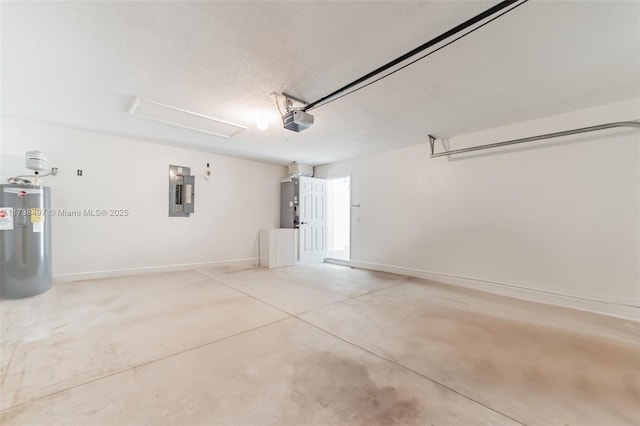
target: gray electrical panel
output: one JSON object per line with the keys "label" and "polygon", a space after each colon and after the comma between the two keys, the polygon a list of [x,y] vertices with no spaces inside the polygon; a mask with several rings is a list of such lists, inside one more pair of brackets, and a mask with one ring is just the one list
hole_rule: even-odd
{"label": "gray electrical panel", "polygon": [[169,217],[189,217],[194,211],[195,177],[190,175],[190,168],[181,166],[169,165]]}
{"label": "gray electrical panel", "polygon": [[299,228],[299,178],[292,178],[291,181],[285,182],[281,182],[281,199],[280,222],[280,228]]}
{"label": "gray electrical panel", "polygon": [[11,299],[29,297],[45,292],[52,288],[51,242],[50,188],[41,186],[9,184],[1,184],[0,189],[0,297],[4,299]]}

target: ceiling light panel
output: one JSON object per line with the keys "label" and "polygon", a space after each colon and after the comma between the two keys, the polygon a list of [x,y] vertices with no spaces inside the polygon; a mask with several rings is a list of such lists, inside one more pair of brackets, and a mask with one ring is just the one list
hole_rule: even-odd
{"label": "ceiling light panel", "polygon": [[136,97],[129,111],[132,115],[176,126],[224,138],[229,138],[249,128],[247,127],[201,114],[174,107],[160,103],[139,98]]}

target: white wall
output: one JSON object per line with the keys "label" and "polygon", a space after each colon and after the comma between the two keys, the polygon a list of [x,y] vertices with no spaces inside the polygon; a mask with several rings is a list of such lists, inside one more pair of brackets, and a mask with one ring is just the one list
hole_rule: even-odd
{"label": "white wall", "polygon": [[[595,310],[607,311],[607,304],[623,305],[627,314],[640,305],[640,130],[612,130],[461,155],[429,159],[428,143],[422,144],[349,161],[316,167],[315,177],[352,176],[352,204],[360,204],[361,208],[352,208],[352,259],[360,266],[407,273],[479,287],[523,288],[601,302]],[[451,149],[616,121],[640,119],[640,99],[625,101],[449,139]]]}
{"label": "white wall", "polygon": [[[279,223],[279,181],[286,171],[284,167],[67,128],[13,118],[2,117],[0,176],[3,183],[10,176],[27,172],[24,168],[25,151],[37,149],[48,155],[49,165],[60,168],[58,176],[46,178],[45,184],[52,188],[52,210],[129,209],[129,217],[53,217],[53,275],[81,274],[78,276],[93,276],[89,272],[161,267],[211,262],[254,261],[258,256],[258,229],[276,227]],[[170,164],[191,167],[191,173],[196,175],[195,212],[190,218],[168,218],[168,168]],[[207,161],[211,164],[212,176],[210,181],[203,180]],[[76,169],[83,169],[83,177],[76,176]]]}

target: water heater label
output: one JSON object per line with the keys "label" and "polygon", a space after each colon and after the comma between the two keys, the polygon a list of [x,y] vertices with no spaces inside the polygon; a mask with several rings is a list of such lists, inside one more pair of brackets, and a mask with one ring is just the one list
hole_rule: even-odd
{"label": "water heater label", "polygon": [[[31,209],[30,221],[35,224],[38,223],[44,222],[45,217],[43,209]],[[35,231],[38,232],[40,231]]]}
{"label": "water heater label", "polygon": [[13,208],[9,207],[0,207],[0,230],[13,230],[14,228],[13,212]]}

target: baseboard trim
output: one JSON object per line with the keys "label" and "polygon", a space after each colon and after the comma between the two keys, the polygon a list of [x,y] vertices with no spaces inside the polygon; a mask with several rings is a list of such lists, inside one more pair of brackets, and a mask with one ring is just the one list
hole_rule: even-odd
{"label": "baseboard trim", "polygon": [[543,289],[542,290],[518,286],[504,283],[488,281],[436,272],[391,265],[360,261],[349,261],[327,258],[325,262],[339,265],[390,273],[431,280],[446,284],[484,291],[505,296],[575,309],[626,319],[640,321],[640,307],[630,301],[608,300],[600,300]]}
{"label": "baseboard trim", "polygon": [[63,274],[58,274],[53,276],[55,281],[65,282],[85,280],[129,276],[158,273],[191,270],[209,267],[240,266],[257,266],[259,259],[255,258],[237,259],[183,264],[159,266],[142,267],[114,270],[97,271]]}

